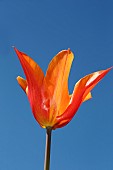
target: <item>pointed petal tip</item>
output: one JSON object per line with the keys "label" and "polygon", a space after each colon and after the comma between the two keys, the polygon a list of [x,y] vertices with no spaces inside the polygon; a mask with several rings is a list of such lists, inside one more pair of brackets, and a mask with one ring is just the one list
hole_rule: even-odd
{"label": "pointed petal tip", "polygon": [[112,68],[113,70],[113,66],[110,67],[105,70],[102,70],[106,72],[106,75]]}
{"label": "pointed petal tip", "polygon": [[71,52],[70,48],[67,48],[69,49],[67,50],[69,55]]}
{"label": "pointed petal tip", "polygon": [[113,69],[113,66],[110,67],[105,70],[111,71],[109,70]]}
{"label": "pointed petal tip", "polygon": [[69,53],[67,54],[69,54],[73,53],[69,47],[66,51]]}
{"label": "pointed petal tip", "polygon": [[16,49],[16,48],[13,44],[12,47],[15,51]]}
{"label": "pointed petal tip", "polygon": [[20,52],[15,46],[12,46],[12,47],[16,53],[17,55],[19,51]]}
{"label": "pointed petal tip", "polygon": [[71,55],[74,60],[74,55],[70,48],[69,48],[65,51],[67,51],[67,55]]}
{"label": "pointed petal tip", "polygon": [[12,46],[17,55],[19,55],[17,54],[21,52],[14,46]]}
{"label": "pointed petal tip", "polygon": [[17,55],[20,53],[23,53],[19,50],[14,46],[12,46]]}
{"label": "pointed petal tip", "polygon": [[21,77],[19,76],[17,76],[16,78],[17,82]]}
{"label": "pointed petal tip", "polygon": [[88,100],[92,99],[92,95],[90,91],[85,97],[84,99],[83,97],[83,102],[87,101]]}
{"label": "pointed petal tip", "polygon": [[112,65],[109,69],[108,67],[109,70],[113,69],[113,67]]}

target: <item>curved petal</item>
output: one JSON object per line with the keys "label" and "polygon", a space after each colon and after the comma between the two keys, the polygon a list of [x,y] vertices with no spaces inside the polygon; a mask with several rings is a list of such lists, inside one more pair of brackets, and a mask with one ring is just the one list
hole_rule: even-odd
{"label": "curved petal", "polygon": [[25,53],[21,52],[15,48],[14,47],[16,54],[17,54],[23,69],[27,80],[28,86],[28,97],[34,116],[40,125],[42,126],[47,123],[45,122],[48,120],[47,109],[45,109],[45,105],[43,104],[45,100],[44,96],[43,83],[44,78],[44,74],[40,67],[39,67],[37,63],[36,63],[28,56]]}
{"label": "curved petal", "polygon": [[25,93],[27,94],[27,81],[23,78],[19,76],[17,78],[18,83]]}
{"label": "curved petal", "polygon": [[73,117],[76,113],[78,109],[89,93],[97,84],[112,68],[108,68],[108,69],[96,72],[88,75],[79,80],[76,84],[74,89],[72,97],[70,101],[70,103],[66,110],[65,111],[62,115],[57,117],[57,121],[58,121],[56,125],[55,127],[54,125],[54,129],[57,128],[62,127],[69,123]]}
{"label": "curved petal", "polygon": [[[48,67],[45,78],[50,94],[51,98],[51,102],[52,110],[56,110],[53,112],[55,113],[51,114],[51,106],[50,109],[50,117],[52,116],[54,117],[56,116],[52,114],[54,114],[59,115],[63,113],[69,103],[70,99],[68,89],[68,78],[70,70],[71,65],[74,57],[72,52],[68,49],[69,50],[64,50],[60,52],[53,58]],[[53,109],[53,104],[55,108]]]}

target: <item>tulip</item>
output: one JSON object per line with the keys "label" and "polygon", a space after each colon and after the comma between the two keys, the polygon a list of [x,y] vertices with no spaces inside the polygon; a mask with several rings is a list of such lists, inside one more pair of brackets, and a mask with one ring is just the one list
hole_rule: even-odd
{"label": "tulip", "polygon": [[72,119],[83,102],[92,98],[91,91],[100,81],[111,69],[112,68],[110,68],[92,73],[82,78],[76,83],[72,94],[69,94],[68,85],[68,78],[71,66],[74,56],[70,49],[59,52],[51,61],[49,65],[45,75],[44,74],[42,70],[36,62],[27,55],[25,53],[21,52],[15,48],[14,48],[17,55],[19,59],[24,72],[26,77],[26,80],[19,76],[18,75],[17,80],[19,84],[26,94],[28,98],[33,114],[36,120],[42,128],[46,128],[46,148],[45,161],[45,165],[44,169],[49,170],[50,156],[51,131],[64,126],[68,124]]}

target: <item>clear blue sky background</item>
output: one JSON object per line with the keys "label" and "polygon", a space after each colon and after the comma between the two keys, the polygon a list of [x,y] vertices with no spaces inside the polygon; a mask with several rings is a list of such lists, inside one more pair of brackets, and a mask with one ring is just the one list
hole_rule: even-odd
{"label": "clear blue sky background", "polygon": [[[75,82],[85,75],[98,70],[105,69],[113,65],[113,0],[59,0],[55,1],[51,0],[0,0],[0,170],[43,170],[43,165],[45,145],[45,129],[40,128],[33,116],[26,96],[17,83],[16,78],[19,75],[24,76],[22,69],[15,53],[12,47],[14,45],[15,47],[31,56],[41,67],[45,72],[49,62],[56,53],[63,49],[69,48],[75,53],[75,58],[73,63],[69,80],[69,88],[71,93]],[[84,103],[80,108],[72,121],[64,128],[53,131],[52,139],[51,162],[51,170],[113,170],[113,69],[95,88],[92,93],[93,95],[93,99]]]}

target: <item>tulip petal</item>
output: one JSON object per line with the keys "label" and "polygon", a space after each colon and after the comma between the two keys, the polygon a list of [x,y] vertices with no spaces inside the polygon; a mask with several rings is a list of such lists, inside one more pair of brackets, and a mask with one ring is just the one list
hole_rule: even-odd
{"label": "tulip petal", "polygon": [[26,94],[27,92],[27,81],[23,78],[19,76],[17,78],[18,83],[21,87]]}
{"label": "tulip petal", "polygon": [[[39,84],[42,83],[43,77],[44,79],[44,74],[42,70],[36,62],[31,58],[27,55],[25,53],[21,52],[15,48],[14,49],[21,63],[21,64],[23,68],[23,64],[22,60],[27,62],[29,65],[29,66],[32,70],[33,72],[34,70],[34,74],[36,75],[36,78]],[[25,70],[24,71],[25,73]]]}
{"label": "tulip petal", "polygon": [[[74,57],[72,52],[69,50],[63,50],[54,57],[50,63],[47,70],[45,78],[47,84],[51,97],[51,105],[54,105],[55,107],[54,109],[58,109],[54,112],[56,113],[57,111],[57,115],[59,115],[63,113],[63,112],[66,108],[69,103],[70,99],[68,89],[68,78],[70,70],[71,65]],[[53,106],[52,109],[53,110]]]}
{"label": "tulip petal", "polygon": [[[87,96],[84,98],[83,102],[84,102],[92,98],[91,92],[89,92]],[[70,95],[70,100],[72,96],[73,95]]]}
{"label": "tulip petal", "polygon": [[35,118],[39,123],[42,126],[46,123],[47,119],[47,110],[44,109],[45,105],[43,105],[44,100],[45,100],[43,92],[44,92],[43,87],[44,74],[40,67],[39,67],[37,63],[36,63],[28,56],[25,53],[21,52],[15,48],[14,48],[19,59],[25,74],[27,80],[28,86],[28,96],[32,110],[33,113]]}
{"label": "tulip petal", "polygon": [[84,102],[92,98],[91,92],[90,91],[84,99],[83,102]]}
{"label": "tulip petal", "polygon": [[76,84],[73,92],[72,97],[70,101],[70,103],[66,110],[65,111],[62,115],[57,117],[57,123],[55,127],[54,125],[54,129],[57,128],[62,127],[69,123],[73,117],[76,113],[78,109],[89,93],[100,81],[112,68],[108,68],[108,69],[96,72],[95,72],[84,77],[79,80]]}

